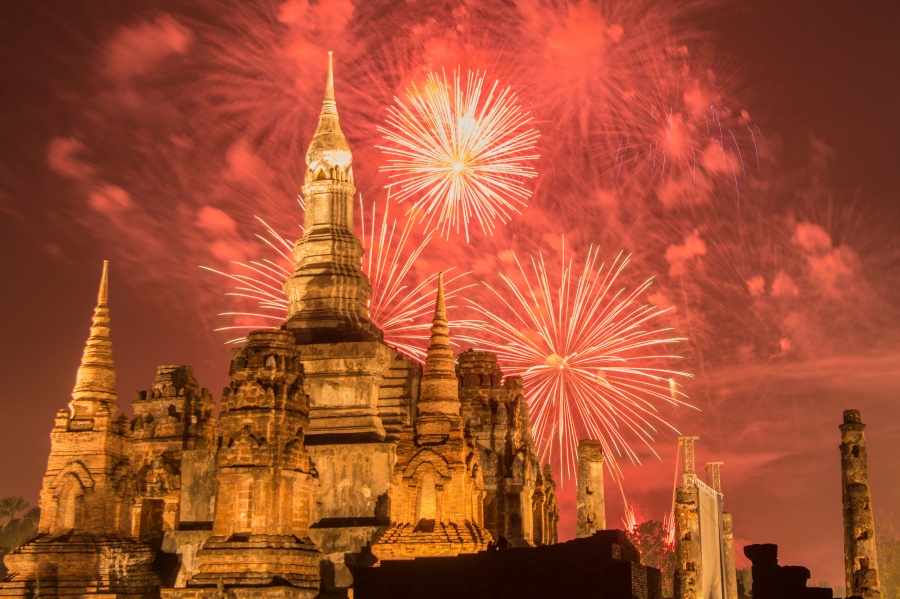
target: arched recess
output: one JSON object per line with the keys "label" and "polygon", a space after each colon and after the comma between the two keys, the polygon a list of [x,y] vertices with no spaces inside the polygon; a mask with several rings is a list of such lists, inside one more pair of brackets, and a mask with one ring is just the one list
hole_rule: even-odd
{"label": "arched recess", "polygon": [[77,476],[72,473],[67,473],[60,479],[55,480],[56,486],[54,494],[57,504],[56,531],[64,531],[82,528],[84,520],[84,504],[85,488]]}
{"label": "arched recess", "polygon": [[419,523],[424,520],[429,521],[434,521],[438,519],[438,490],[437,490],[439,474],[431,463],[425,462],[416,470],[414,478],[416,482],[415,486],[416,492],[415,512],[414,523]]}
{"label": "arched recess", "polygon": [[129,511],[134,495],[134,480],[131,474],[131,468],[128,462],[122,461],[115,466],[110,477],[111,484],[114,494],[114,504],[112,508],[112,529],[131,535],[131,525]]}
{"label": "arched recess", "polygon": [[69,463],[62,469],[58,472],[50,486],[54,491],[54,496],[59,496],[58,490],[69,474],[76,478],[83,489],[93,489],[94,485],[94,480],[90,473],[81,461],[74,461]]}
{"label": "arched recess", "polygon": [[450,471],[446,460],[441,456],[432,450],[426,448],[417,453],[409,462],[404,470],[403,476],[408,479],[413,477],[423,464],[428,464],[433,467],[441,478],[448,479],[451,477]]}

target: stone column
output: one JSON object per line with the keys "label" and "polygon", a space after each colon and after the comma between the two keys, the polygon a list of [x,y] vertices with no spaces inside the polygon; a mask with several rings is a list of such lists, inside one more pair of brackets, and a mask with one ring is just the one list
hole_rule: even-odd
{"label": "stone column", "polygon": [[700,553],[700,541],[698,499],[698,490],[696,486],[692,485],[676,489],[675,522],[675,554],[674,599],[701,599],[702,589],[702,577]]}
{"label": "stone column", "polygon": [[595,532],[606,528],[603,478],[604,458],[602,444],[595,440],[581,440],[578,445],[577,534],[578,538],[591,536]]}
{"label": "stone column", "polygon": [[724,556],[725,582],[726,599],[738,599],[737,586],[737,576],[735,564],[735,559],[733,537],[733,518],[731,513],[727,512],[723,512],[723,550]]}
{"label": "stone column", "polygon": [[844,421],[840,426],[842,441],[840,446],[842,475],[842,494],[844,533],[846,596],[858,596],[864,599],[879,599],[883,597],[878,579],[874,522],[869,485],[866,444],[864,432],[866,426],[861,422],[860,410],[845,410]]}

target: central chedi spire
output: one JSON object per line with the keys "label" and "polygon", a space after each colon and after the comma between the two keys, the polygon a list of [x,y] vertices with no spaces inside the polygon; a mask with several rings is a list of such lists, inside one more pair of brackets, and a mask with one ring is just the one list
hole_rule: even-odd
{"label": "central chedi spire", "polygon": [[368,317],[368,303],[371,287],[361,268],[362,245],[354,233],[353,214],[353,198],[356,190],[353,182],[352,153],[341,129],[334,94],[332,59],[330,51],[325,95],[317,129],[307,152],[307,168],[303,190],[306,202],[305,233],[294,247],[295,269],[283,286],[289,302],[289,317],[284,326],[293,331],[299,343],[312,343],[351,341],[380,341],[384,336]]}

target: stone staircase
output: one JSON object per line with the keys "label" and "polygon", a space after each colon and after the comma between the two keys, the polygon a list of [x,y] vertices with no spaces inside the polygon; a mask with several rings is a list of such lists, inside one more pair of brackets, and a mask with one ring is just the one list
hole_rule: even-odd
{"label": "stone staircase", "polygon": [[488,544],[492,539],[488,531],[467,521],[460,525],[453,523],[446,524],[429,520],[423,520],[415,525],[408,523],[395,523],[387,529],[373,546],[373,553],[381,559],[409,559],[428,556],[450,556],[462,553],[475,553],[486,549]]}

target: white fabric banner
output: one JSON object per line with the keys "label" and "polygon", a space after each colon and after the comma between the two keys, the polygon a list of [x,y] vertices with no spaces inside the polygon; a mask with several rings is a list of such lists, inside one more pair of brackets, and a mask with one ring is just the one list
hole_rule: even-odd
{"label": "white fabric banner", "polygon": [[702,599],[725,599],[723,568],[722,496],[699,480],[695,482],[698,487],[700,536],[702,573]]}

